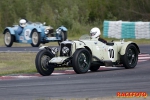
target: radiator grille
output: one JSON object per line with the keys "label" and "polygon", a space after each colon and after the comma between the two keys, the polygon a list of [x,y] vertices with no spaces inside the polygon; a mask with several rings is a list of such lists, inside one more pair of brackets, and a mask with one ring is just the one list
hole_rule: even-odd
{"label": "radiator grille", "polygon": [[[61,43],[60,54],[60,56],[71,56],[72,48],[72,44],[70,43]],[[62,49],[65,47],[69,48],[69,53],[68,51],[65,55],[62,51]]]}

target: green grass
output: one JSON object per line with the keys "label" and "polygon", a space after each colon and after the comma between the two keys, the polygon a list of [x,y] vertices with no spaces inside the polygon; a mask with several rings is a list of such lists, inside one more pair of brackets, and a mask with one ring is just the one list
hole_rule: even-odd
{"label": "green grass", "polygon": [[2,75],[11,74],[26,73],[32,73],[37,72],[35,66],[35,59],[36,53],[0,53],[0,76]]}

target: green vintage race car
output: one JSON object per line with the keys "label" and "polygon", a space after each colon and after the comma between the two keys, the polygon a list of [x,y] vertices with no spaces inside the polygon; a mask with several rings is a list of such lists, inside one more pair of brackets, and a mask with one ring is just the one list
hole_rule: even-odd
{"label": "green vintage race car", "polygon": [[138,59],[138,55],[140,52],[140,50],[137,44],[132,42],[133,41],[124,42],[124,40],[109,42],[105,42],[97,40],[99,39],[92,38],[88,35],[83,35],[79,40],[71,41],[66,40],[66,41],[61,42],[60,47],[60,49],[53,47],[55,48],[50,48],[46,46],[40,47],[41,50],[38,52],[36,57],[35,62],[36,68],[39,73],[44,76],[51,75],[54,70],[54,68],[60,67],[64,67],[68,66],[69,67],[73,67],[74,71],[78,74],[86,73],[89,70],[93,71],[97,71],[100,67],[101,66],[121,66],[126,68],[127,69],[133,68],[137,65]]}

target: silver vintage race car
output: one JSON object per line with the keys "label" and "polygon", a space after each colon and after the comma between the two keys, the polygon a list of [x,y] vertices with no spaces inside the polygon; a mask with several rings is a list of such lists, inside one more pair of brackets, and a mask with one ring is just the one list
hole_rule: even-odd
{"label": "silver vintage race car", "polygon": [[61,67],[73,67],[74,71],[78,74],[86,73],[89,70],[93,71],[97,71],[100,67],[101,66],[121,66],[126,68],[127,69],[133,68],[137,65],[138,59],[138,55],[140,52],[139,48],[137,44],[132,42],[133,41],[124,42],[124,40],[109,42],[107,42],[101,41],[96,38],[91,38],[91,36],[87,35],[83,35],[79,40],[71,41],[66,40],[66,41],[61,42],[60,47],[60,49],[53,47],[55,48],[50,48],[46,46],[43,46],[39,48],[42,49],[38,52],[35,61],[35,63],[37,71],[42,75],[45,76],[51,75],[54,70],[54,68]]}

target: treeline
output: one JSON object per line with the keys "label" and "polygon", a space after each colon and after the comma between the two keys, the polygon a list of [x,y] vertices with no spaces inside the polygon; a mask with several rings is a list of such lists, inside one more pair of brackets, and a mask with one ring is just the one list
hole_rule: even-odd
{"label": "treeline", "polygon": [[0,0],[0,31],[4,31],[2,30],[7,26],[11,26],[14,24],[18,24],[20,18],[25,18],[33,22],[46,22],[48,26],[49,25],[53,26],[54,28],[59,26],[62,25],[66,26],[72,33],[69,34],[79,34],[84,30],[89,31],[91,27],[96,26],[102,28],[102,22],[105,20],[113,20],[134,21],[149,21],[150,19],[150,8],[149,3],[150,5],[150,0]]}

